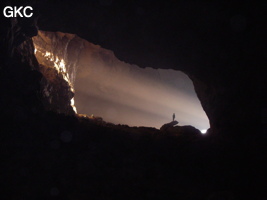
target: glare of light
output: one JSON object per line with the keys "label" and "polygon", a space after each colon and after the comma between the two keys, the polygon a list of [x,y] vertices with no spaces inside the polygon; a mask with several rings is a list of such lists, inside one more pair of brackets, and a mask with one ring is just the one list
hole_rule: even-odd
{"label": "glare of light", "polygon": [[201,132],[202,134],[206,134],[207,130],[208,129],[202,129]]}
{"label": "glare of light", "polygon": [[77,110],[75,105],[74,96],[71,100],[71,105],[75,113],[77,113]]}

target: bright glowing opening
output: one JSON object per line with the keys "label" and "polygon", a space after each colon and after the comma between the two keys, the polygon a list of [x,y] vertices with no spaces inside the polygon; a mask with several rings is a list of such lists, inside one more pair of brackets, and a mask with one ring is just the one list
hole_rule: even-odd
{"label": "bright glowing opening", "polygon": [[201,132],[202,134],[206,134],[207,130],[208,129],[202,129]]}
{"label": "bright glowing opening", "polygon": [[104,49],[100,47],[71,34],[46,32],[41,31],[37,37],[39,42],[35,51],[41,53],[47,59],[54,62],[54,67],[62,74],[64,78],[75,92],[75,105],[73,97],[71,104],[76,113],[83,113],[93,118],[102,117],[104,121],[110,122],[116,124],[126,124],[130,126],[143,126],[160,128],[164,124],[171,121],[174,112],[179,125],[191,125],[199,129],[204,134],[209,127],[209,121],[199,102],[194,90],[192,82],[185,74],[179,71],[148,68],[141,68],[135,65],[128,64],[117,59],[112,51]]}

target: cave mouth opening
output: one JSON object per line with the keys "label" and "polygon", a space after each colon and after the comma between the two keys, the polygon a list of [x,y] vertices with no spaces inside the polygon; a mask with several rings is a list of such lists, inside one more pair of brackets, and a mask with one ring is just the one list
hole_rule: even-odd
{"label": "cave mouth opening", "polygon": [[[117,59],[112,51],[102,48],[72,34],[57,32],[51,32],[39,31],[37,36],[33,37],[35,49],[35,54],[38,61],[46,70],[46,78],[51,79],[55,78],[48,73],[51,69],[55,69],[69,85],[71,92],[75,93],[75,98],[69,94],[70,104],[75,112],[81,114],[85,114],[89,116],[100,116],[104,121],[116,124],[126,124],[130,126],[142,126],[159,128],[164,124],[173,120],[173,113],[175,113],[175,119],[180,123],[177,125],[191,125],[197,128],[204,134],[209,127],[209,121],[198,100],[191,80],[183,72],[172,70],[148,68],[143,68],[123,62]],[[53,101],[51,96],[50,102]]]}

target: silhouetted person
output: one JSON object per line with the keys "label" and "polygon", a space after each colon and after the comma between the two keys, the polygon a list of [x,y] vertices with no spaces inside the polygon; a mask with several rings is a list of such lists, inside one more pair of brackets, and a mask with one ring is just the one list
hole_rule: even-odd
{"label": "silhouetted person", "polygon": [[175,113],[174,112],[172,117],[174,122],[175,117]]}

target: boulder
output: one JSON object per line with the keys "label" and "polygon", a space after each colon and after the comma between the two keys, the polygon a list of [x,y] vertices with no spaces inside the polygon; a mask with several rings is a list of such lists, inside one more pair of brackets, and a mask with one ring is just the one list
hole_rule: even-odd
{"label": "boulder", "polygon": [[171,128],[172,128],[179,123],[178,121],[174,120],[174,121],[164,124],[160,129],[160,131],[166,131]]}

